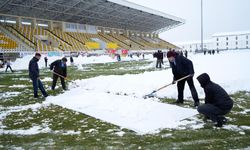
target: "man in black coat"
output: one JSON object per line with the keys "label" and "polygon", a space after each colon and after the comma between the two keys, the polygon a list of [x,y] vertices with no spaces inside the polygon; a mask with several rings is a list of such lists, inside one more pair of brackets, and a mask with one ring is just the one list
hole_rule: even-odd
{"label": "man in black coat", "polygon": [[218,127],[222,127],[222,125],[226,123],[226,118],[223,116],[230,112],[233,106],[233,101],[227,93],[222,87],[217,84],[213,83],[210,79],[209,75],[205,73],[204,73],[197,77],[197,79],[201,85],[201,86],[204,90],[205,94],[205,104],[199,106],[198,108],[198,112],[205,115],[205,118],[209,118],[210,119],[214,122],[217,122],[216,126]]}
{"label": "man in black coat", "polygon": [[40,89],[44,97],[47,97],[48,95],[44,88],[42,83],[39,77],[39,68],[37,63],[40,59],[41,58],[41,54],[37,53],[36,52],[35,57],[33,57],[29,63],[29,76],[31,79],[33,84],[34,96],[36,98],[40,97],[38,95],[38,88]]}
{"label": "man in black coat", "polygon": [[62,60],[57,60],[53,62],[50,66],[50,70],[53,70],[53,77],[52,90],[56,89],[55,88],[58,77],[60,77],[61,82],[62,86],[63,89],[66,90],[65,79],[66,77],[67,79],[67,58],[63,57],[65,58],[62,58]]}
{"label": "man in black coat", "polygon": [[175,52],[173,51],[169,51],[167,54],[168,60],[169,58],[170,65],[172,69],[172,72],[174,76],[173,80],[173,84],[175,84],[175,81],[184,77],[190,75],[188,78],[178,82],[177,84],[178,92],[178,99],[176,102],[177,104],[181,103],[182,105],[183,101],[183,93],[185,85],[186,80],[188,84],[191,91],[192,96],[194,101],[194,105],[195,107],[199,105],[199,100],[197,92],[195,87],[193,81],[194,70],[192,61],[188,59],[181,55],[179,55]]}
{"label": "man in black coat", "polygon": [[157,59],[156,68],[161,68],[162,67],[164,55],[162,51],[158,50],[158,51],[155,55]]}

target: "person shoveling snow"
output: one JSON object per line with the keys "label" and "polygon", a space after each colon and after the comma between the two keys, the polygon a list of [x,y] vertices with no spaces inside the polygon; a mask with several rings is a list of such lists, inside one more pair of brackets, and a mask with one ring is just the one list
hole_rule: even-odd
{"label": "person shoveling snow", "polygon": [[178,94],[178,99],[176,102],[177,104],[181,104],[184,102],[183,97],[183,93],[185,85],[186,80],[188,84],[191,91],[192,96],[194,100],[194,107],[198,106],[199,104],[199,100],[198,96],[193,80],[194,70],[192,61],[188,59],[181,55],[179,55],[175,52],[174,51],[170,51],[167,53],[167,57],[170,63],[174,77],[173,82],[173,84],[177,83],[175,81],[184,77],[188,75],[190,75],[189,77],[184,80],[177,82]]}
{"label": "person shoveling snow", "polygon": [[53,70],[53,77],[52,90],[54,90],[56,85],[56,83],[59,77],[60,77],[61,82],[62,86],[63,89],[66,90],[65,80],[67,77],[67,58],[63,57],[65,58],[62,58],[62,60],[57,60],[50,65],[50,70]]}

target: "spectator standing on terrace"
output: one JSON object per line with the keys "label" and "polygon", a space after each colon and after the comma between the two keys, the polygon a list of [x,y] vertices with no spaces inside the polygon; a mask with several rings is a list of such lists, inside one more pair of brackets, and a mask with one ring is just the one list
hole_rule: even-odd
{"label": "spectator standing on terrace", "polygon": [[36,53],[34,57],[33,57],[29,63],[29,76],[32,81],[34,93],[34,98],[39,98],[38,93],[38,88],[40,89],[44,97],[47,97],[48,95],[44,88],[42,83],[40,79],[39,70],[38,63],[37,63],[40,59],[41,58],[41,54],[40,53]]}
{"label": "spectator standing on terrace", "polygon": [[12,73],[14,72],[11,67],[11,63],[9,58],[6,63],[6,69],[5,71],[6,73],[9,67]]}
{"label": "spectator standing on terrace", "polygon": [[216,122],[218,123],[214,126],[221,127],[226,123],[227,119],[223,116],[230,112],[233,106],[233,101],[227,93],[222,87],[215,83],[211,81],[209,75],[206,73],[204,73],[197,77],[197,79],[204,90],[205,94],[205,104],[199,106],[197,111],[205,116],[205,119],[210,119],[214,122]]}
{"label": "spectator standing on terrace", "polygon": [[66,89],[65,80],[67,77],[67,58],[65,57],[60,60],[57,60],[53,62],[50,66],[50,70],[54,71],[53,72],[53,75],[52,90],[54,90],[57,82],[58,78],[60,78],[62,87],[65,91]]}

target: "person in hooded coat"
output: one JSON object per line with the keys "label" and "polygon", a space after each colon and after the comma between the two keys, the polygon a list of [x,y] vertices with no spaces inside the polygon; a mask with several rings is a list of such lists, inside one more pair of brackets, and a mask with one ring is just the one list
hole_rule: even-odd
{"label": "person in hooded coat", "polygon": [[204,90],[205,94],[205,104],[199,106],[197,110],[198,110],[198,112],[206,116],[204,117],[207,118],[208,118],[217,123],[215,126],[220,127],[222,127],[226,122],[226,118],[223,116],[229,113],[233,107],[233,101],[225,90],[219,85],[211,81],[209,75],[206,73],[204,73],[197,77],[197,79]]}

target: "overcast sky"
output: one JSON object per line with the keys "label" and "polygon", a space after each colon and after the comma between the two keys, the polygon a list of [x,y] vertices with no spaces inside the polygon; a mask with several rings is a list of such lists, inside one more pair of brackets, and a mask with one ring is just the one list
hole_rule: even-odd
{"label": "overcast sky", "polygon": [[[204,12],[204,39],[208,39],[211,38],[211,35],[218,32],[226,32],[241,31],[250,30],[250,0],[203,0]],[[187,41],[200,40],[200,12],[201,0],[128,0],[128,1],[154,9],[179,17],[186,20],[186,24],[183,25],[160,34],[160,37],[171,42],[182,42]]]}

